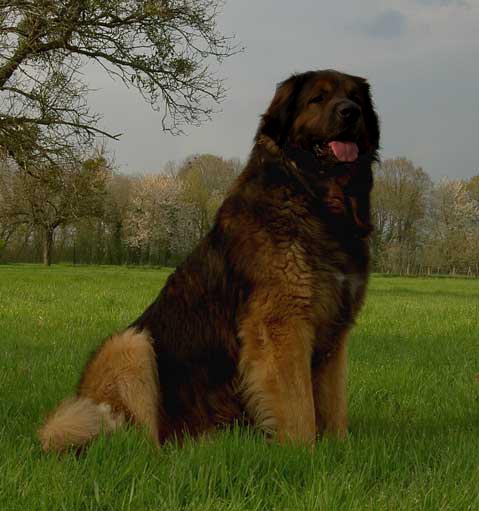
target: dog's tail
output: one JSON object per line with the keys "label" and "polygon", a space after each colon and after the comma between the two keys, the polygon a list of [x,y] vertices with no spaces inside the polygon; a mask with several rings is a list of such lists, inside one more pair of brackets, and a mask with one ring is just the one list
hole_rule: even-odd
{"label": "dog's tail", "polygon": [[106,403],[97,404],[89,398],[75,397],[64,400],[52,414],[48,416],[46,422],[40,429],[38,434],[42,447],[46,451],[56,451],[60,452],[68,449],[82,447],[102,432],[110,433],[116,430],[124,421],[124,415],[113,416],[110,405]]}
{"label": "dog's tail", "polygon": [[82,447],[102,432],[111,433],[128,420],[146,428],[155,443],[159,444],[160,392],[156,359],[150,336],[147,332],[131,328],[109,338],[94,355],[86,367],[80,382],[77,396],[63,401],[55,411],[48,417],[38,433],[44,451],[63,451],[72,447]]}

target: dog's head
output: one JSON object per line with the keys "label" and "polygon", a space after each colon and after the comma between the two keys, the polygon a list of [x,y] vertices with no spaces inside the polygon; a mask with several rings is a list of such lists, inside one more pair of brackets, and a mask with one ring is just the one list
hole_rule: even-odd
{"label": "dog's head", "polygon": [[340,162],[352,162],[362,155],[367,154],[375,158],[379,145],[379,127],[378,118],[374,110],[368,83],[365,79],[331,70],[324,70],[294,75],[278,85],[276,93],[267,111],[263,116],[257,135],[257,141],[260,136],[269,136],[280,148],[287,144],[312,152],[326,164],[334,164]]}

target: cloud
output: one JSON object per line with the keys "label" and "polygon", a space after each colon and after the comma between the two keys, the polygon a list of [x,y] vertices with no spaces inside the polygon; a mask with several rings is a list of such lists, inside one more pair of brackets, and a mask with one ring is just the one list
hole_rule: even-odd
{"label": "cloud", "polygon": [[[362,22],[360,28],[363,33],[370,37],[378,39],[394,39],[399,38],[406,32],[408,25],[408,18],[398,10],[392,9],[386,9],[372,18],[371,20]],[[429,1],[427,0],[419,0],[422,1]]]}
{"label": "cloud", "polygon": [[453,6],[463,8],[470,8],[470,3],[465,0],[415,0],[420,5],[430,7],[440,7]]}

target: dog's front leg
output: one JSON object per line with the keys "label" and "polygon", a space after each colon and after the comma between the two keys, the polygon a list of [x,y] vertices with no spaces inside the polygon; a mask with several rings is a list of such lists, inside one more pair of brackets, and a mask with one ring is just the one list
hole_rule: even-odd
{"label": "dog's front leg", "polygon": [[323,362],[317,369],[313,370],[313,389],[315,405],[316,421],[318,433],[339,438],[344,438],[347,434],[348,421],[347,414],[347,354],[346,331],[342,336],[336,348],[332,353],[328,360]]}
{"label": "dog's front leg", "polygon": [[243,396],[249,413],[258,425],[268,431],[275,432],[277,439],[281,442],[289,441],[302,444],[314,443],[316,434],[315,417],[311,375],[311,350],[313,334],[312,329],[307,322],[272,318],[256,321],[252,318],[243,324],[242,335],[242,348],[240,362]]}

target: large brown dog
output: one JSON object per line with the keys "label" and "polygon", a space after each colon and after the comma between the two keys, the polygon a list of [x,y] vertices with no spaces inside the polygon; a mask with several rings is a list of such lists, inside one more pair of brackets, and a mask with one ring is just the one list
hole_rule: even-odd
{"label": "large brown dog", "polygon": [[188,433],[191,437],[232,422],[251,422],[275,434],[278,440],[312,443],[320,432],[343,436],[347,429],[346,370],[346,337],[364,298],[368,275],[370,220],[371,165],[378,155],[379,129],[366,80],[334,71],[319,71],[295,75],[280,84],[258,130],[250,159],[219,210],[213,228],[184,263],[170,277],[156,300],[128,329],[109,338],[90,359],[80,380],[76,397],[62,403],[49,417],[38,434],[45,450],[58,450],[82,445],[102,431],[112,431],[126,421],[146,427],[156,444]]}

